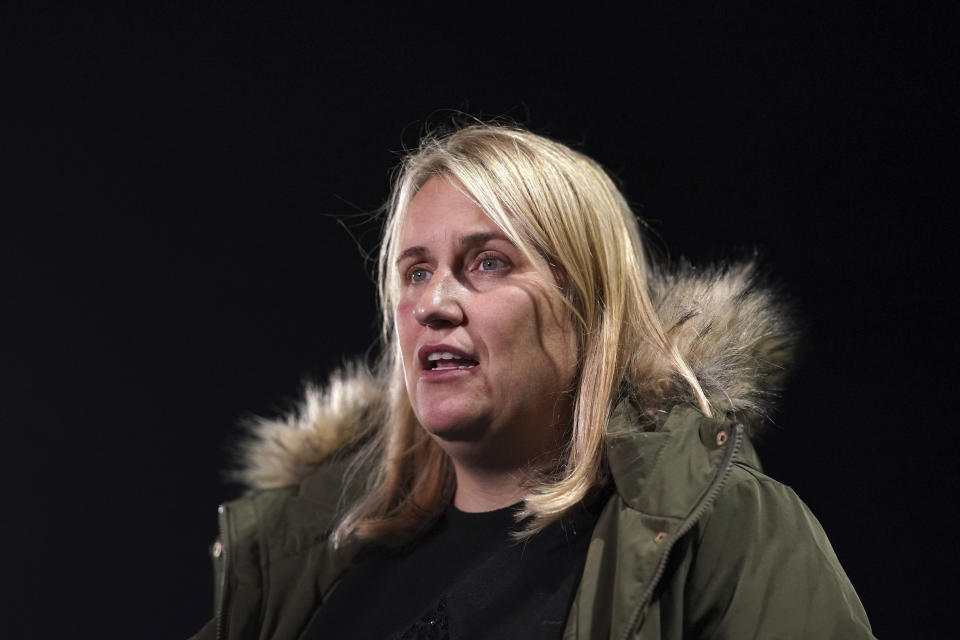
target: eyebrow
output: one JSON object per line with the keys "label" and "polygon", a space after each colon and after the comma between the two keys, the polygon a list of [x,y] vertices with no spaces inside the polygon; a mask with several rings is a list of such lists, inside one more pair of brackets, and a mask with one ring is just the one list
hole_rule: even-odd
{"label": "eyebrow", "polygon": [[[484,244],[492,240],[501,240],[515,247],[515,243],[506,236],[501,233],[495,232],[479,232],[462,236],[459,240],[459,244],[461,248],[473,248]],[[429,250],[425,247],[421,246],[412,246],[402,251],[397,257],[396,264],[397,264],[410,257],[420,257],[428,254]]]}

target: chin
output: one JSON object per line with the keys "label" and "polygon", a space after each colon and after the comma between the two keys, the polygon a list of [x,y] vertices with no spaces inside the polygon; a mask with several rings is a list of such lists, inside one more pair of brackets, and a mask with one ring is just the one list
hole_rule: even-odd
{"label": "chin", "polygon": [[425,430],[434,437],[444,441],[457,441],[474,442],[480,440],[487,430],[488,421],[472,414],[455,413],[436,411],[428,411],[418,415],[418,420]]}

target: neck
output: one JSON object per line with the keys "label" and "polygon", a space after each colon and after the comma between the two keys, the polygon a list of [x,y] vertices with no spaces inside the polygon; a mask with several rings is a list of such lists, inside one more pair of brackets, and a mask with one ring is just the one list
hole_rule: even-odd
{"label": "neck", "polygon": [[453,505],[464,512],[486,512],[506,507],[521,501],[527,492],[528,474],[516,470],[508,472],[501,471],[493,472],[482,469],[474,469],[454,461],[454,466],[457,484]]}
{"label": "neck", "polygon": [[491,511],[515,504],[523,499],[539,473],[550,470],[562,454],[562,442],[566,440],[565,432],[556,425],[570,424],[568,419],[561,419],[569,414],[569,404],[561,403],[554,407],[554,419],[543,428],[528,428],[500,429],[499,436],[480,443],[437,440],[453,464],[457,484],[453,505],[464,512],[480,512]]}

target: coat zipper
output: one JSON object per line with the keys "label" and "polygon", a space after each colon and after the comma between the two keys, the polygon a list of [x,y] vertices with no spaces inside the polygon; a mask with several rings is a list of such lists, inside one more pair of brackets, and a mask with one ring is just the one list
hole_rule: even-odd
{"label": "coat zipper", "polygon": [[743,425],[735,424],[732,428],[734,435],[733,441],[728,448],[725,455],[720,468],[714,477],[705,495],[700,501],[689,518],[685,521],[671,538],[662,556],[655,573],[644,592],[639,605],[631,620],[624,635],[622,640],[628,640],[631,633],[635,628],[642,612],[654,589],[665,571],[670,552],[676,541],[688,532],[703,515],[706,510],[712,505],[723,486],[732,468],[733,460],[741,445],[743,437]]}
{"label": "coat zipper", "polygon": [[229,531],[228,512],[226,505],[220,505],[218,508],[218,514],[219,538],[221,545],[220,568],[217,578],[219,584],[217,601],[216,606],[216,640],[223,640],[224,626],[223,622],[225,610],[226,596],[228,560],[230,552],[230,546],[227,535]]}

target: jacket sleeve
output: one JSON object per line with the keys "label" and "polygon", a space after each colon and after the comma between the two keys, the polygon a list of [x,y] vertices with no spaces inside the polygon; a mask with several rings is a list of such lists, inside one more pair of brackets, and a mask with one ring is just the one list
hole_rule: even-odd
{"label": "jacket sleeve", "polygon": [[819,522],[791,489],[745,466],[735,465],[712,511],[700,523],[698,548],[686,585],[687,620],[690,625],[689,638],[854,639],[874,637],[862,605],[840,564]]}

